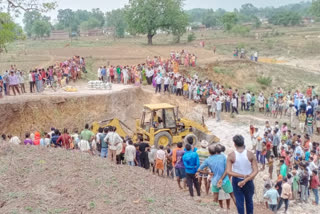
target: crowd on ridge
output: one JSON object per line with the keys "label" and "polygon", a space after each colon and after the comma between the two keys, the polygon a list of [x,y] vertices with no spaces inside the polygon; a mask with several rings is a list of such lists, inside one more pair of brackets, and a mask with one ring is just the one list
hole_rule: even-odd
{"label": "crowd on ridge", "polygon": [[43,68],[36,68],[32,70],[28,73],[17,68],[16,65],[11,65],[9,70],[6,70],[0,77],[0,97],[14,95],[19,94],[26,93],[26,86],[25,84],[29,83],[29,93],[40,93],[47,87],[62,87],[62,83],[64,82],[67,84],[71,81],[75,81],[80,78],[81,80],[82,72],[86,72],[85,65],[85,59],[79,56],[75,56],[62,62],[56,62],[56,64],[48,67],[47,69]]}

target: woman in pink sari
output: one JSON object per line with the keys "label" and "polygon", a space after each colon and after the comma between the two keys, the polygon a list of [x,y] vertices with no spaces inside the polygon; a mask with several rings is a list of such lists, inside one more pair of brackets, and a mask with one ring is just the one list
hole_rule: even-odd
{"label": "woman in pink sari", "polygon": [[189,67],[189,56],[187,53],[185,56],[185,62],[184,63],[185,67]]}

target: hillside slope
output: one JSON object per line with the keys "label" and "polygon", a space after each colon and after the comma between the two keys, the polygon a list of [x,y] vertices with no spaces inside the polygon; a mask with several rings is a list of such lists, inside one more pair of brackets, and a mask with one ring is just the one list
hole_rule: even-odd
{"label": "hillside slope", "polygon": [[188,192],[183,192],[178,189],[176,182],[153,175],[148,171],[141,168],[124,166],[113,165],[104,159],[75,151],[67,151],[62,149],[44,148],[33,146],[10,146],[3,143],[0,147],[0,213],[80,213],[201,213],[210,213],[221,212],[218,208],[211,203],[198,203],[188,198]]}

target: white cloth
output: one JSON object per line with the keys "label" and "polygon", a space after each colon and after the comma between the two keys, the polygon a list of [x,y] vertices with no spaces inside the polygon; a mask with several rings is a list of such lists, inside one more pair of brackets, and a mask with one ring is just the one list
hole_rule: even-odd
{"label": "white cloth", "polygon": [[18,145],[22,142],[21,141],[17,136],[13,136],[9,141],[9,143],[16,144],[14,145]]}
{"label": "white cloth", "polygon": [[125,157],[126,161],[134,161],[134,160],[136,156],[136,148],[132,145],[128,145],[127,147],[126,145],[125,153]]}
{"label": "white cloth", "polygon": [[157,151],[156,156],[157,159],[164,160],[166,156],[165,151],[164,151],[160,149],[160,150]]}
{"label": "white cloth", "polygon": [[159,74],[155,79],[156,80],[156,84],[161,84],[162,82],[162,78]]}
{"label": "white cloth", "polygon": [[232,166],[232,171],[242,175],[250,175],[252,172],[252,167],[251,163],[248,159],[247,154],[247,150],[245,150],[241,153],[235,151],[235,155],[236,155],[235,161]]}
{"label": "white cloth", "polygon": [[78,144],[78,148],[79,146],[80,151],[85,152],[90,150],[90,146],[88,141],[86,140],[81,140]]}
{"label": "white cloth", "polygon": [[164,85],[169,85],[170,79],[169,77],[165,77],[164,80]]}
{"label": "white cloth", "polygon": [[29,82],[33,82],[32,73],[30,73],[29,72],[28,77]]}
{"label": "white cloth", "polygon": [[104,141],[109,143],[109,149],[112,150],[117,150],[117,144],[122,143],[122,139],[117,133],[113,132],[109,132],[104,139]]}

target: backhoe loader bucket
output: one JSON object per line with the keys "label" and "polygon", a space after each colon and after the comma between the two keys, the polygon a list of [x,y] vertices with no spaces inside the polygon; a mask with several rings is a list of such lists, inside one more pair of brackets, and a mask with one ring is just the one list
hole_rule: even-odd
{"label": "backhoe loader bucket", "polygon": [[133,131],[121,121],[117,118],[112,118],[114,119],[110,119],[99,122],[95,122],[92,124],[93,128],[93,132],[96,133],[98,132],[99,127],[103,127],[102,128],[110,126],[116,127],[116,131],[119,135],[119,136],[124,138],[127,136],[131,136],[133,133]]}

